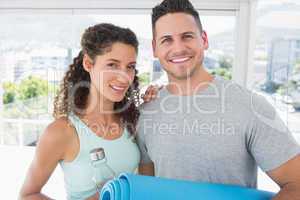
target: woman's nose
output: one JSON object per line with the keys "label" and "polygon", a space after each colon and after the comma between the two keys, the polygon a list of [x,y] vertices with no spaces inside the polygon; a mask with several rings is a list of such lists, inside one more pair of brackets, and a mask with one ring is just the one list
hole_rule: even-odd
{"label": "woman's nose", "polygon": [[128,74],[126,70],[120,70],[117,75],[117,77],[116,77],[119,82],[123,84],[127,84],[129,83],[131,78],[129,74]]}

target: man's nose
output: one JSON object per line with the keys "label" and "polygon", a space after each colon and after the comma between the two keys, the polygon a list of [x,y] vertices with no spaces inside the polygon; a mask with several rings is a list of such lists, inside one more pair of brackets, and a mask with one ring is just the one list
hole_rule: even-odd
{"label": "man's nose", "polygon": [[175,41],[174,39],[173,46],[174,53],[180,53],[185,50],[185,45],[183,41],[179,39],[176,39]]}

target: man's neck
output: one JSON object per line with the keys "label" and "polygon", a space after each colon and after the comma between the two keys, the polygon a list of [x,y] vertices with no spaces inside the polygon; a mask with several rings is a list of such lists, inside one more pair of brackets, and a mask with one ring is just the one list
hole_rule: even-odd
{"label": "man's neck", "polygon": [[182,80],[177,79],[173,78],[169,78],[169,82],[166,88],[172,94],[180,96],[187,96],[192,95],[198,92],[207,88],[210,83],[214,80],[214,77],[210,74],[202,67],[201,67],[190,77],[186,79]]}

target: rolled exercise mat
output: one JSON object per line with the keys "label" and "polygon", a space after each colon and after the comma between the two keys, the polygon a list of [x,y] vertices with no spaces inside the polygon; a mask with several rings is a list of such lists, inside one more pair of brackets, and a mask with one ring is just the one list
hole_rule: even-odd
{"label": "rolled exercise mat", "polygon": [[221,184],[203,183],[188,181],[175,180],[148,176],[144,176],[124,173],[120,175],[117,179],[107,182],[102,189],[100,194],[101,200],[270,200],[274,195],[274,193],[238,186]]}

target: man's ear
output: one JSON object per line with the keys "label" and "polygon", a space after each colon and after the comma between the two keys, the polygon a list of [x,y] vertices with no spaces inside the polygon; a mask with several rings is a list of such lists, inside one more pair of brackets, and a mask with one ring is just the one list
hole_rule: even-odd
{"label": "man's ear", "polygon": [[203,30],[201,34],[201,35],[203,42],[203,46],[205,50],[207,50],[209,46],[208,39],[208,37],[206,31]]}
{"label": "man's ear", "polygon": [[91,72],[90,71],[93,66],[93,63],[91,58],[86,54],[84,54],[83,60],[83,64],[82,62],[84,68],[87,72]]}
{"label": "man's ear", "polygon": [[152,45],[153,55],[156,59],[157,58],[156,51],[156,43],[155,39],[152,39]]}

